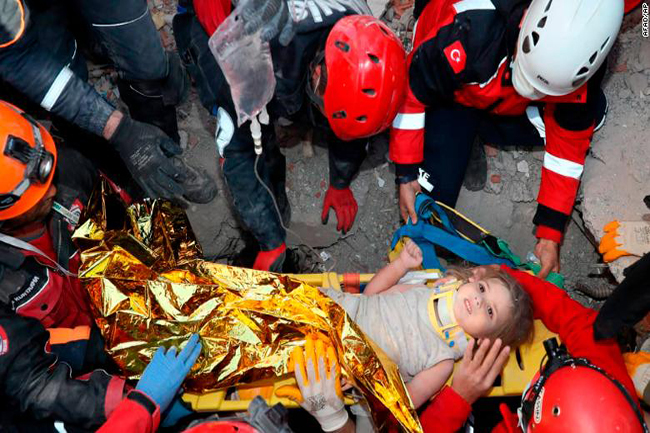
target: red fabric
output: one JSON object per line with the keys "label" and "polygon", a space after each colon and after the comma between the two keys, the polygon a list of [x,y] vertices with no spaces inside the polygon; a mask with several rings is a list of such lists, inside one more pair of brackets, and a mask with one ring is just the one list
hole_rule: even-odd
{"label": "red fabric", "polygon": [[253,269],[266,271],[270,270],[273,264],[286,250],[286,244],[282,243],[279,247],[269,251],[260,251],[257,255],[255,261],[253,265]]}
{"label": "red fabric", "polygon": [[110,381],[108,385],[107,390],[104,401],[104,406],[105,412],[108,418],[112,414],[121,403],[125,394],[125,386],[126,384],[124,380],[116,376],[113,376]]}
{"label": "red fabric", "polygon": [[460,429],[465,423],[471,412],[471,405],[469,404],[449,386],[445,386],[428,405],[421,414],[420,419],[424,433],[453,433]]}
{"label": "red fabric", "polygon": [[593,323],[597,316],[597,311],[584,307],[570,298],[566,292],[552,284],[524,272],[512,270],[502,265],[502,269],[509,273],[520,282],[531,297],[533,305],[534,317],[541,320],[549,330],[558,334],[572,356],[587,358],[595,365],[601,368],[622,384],[631,395],[637,395],[633,383],[627,372],[623,357],[616,342],[611,339],[596,342],[593,333]]}
{"label": "red fabric", "polygon": [[[569,131],[560,127],[555,120],[554,115],[555,105],[548,104],[544,114],[544,120],[547,138],[545,159],[553,157],[560,161],[573,166],[583,168],[593,133],[594,125],[582,131]],[[542,171],[542,178],[539,193],[537,199],[540,204],[566,215],[570,216],[579,186],[581,173],[574,170],[570,176],[564,175],[550,169],[545,161]]]}
{"label": "red fabric", "polygon": [[[142,405],[136,401],[126,398],[120,403],[97,433],[152,433],[156,431],[160,422],[160,413],[158,405],[153,415]],[[134,390],[130,392],[140,392]]]}
{"label": "red fabric", "polygon": [[213,34],[217,28],[231,12],[231,4],[230,0],[194,0],[193,3],[196,15],[201,25],[209,36]]}
{"label": "red fabric", "polygon": [[[34,294],[30,300],[17,308],[16,312],[22,316],[36,318],[47,328],[73,328],[79,326],[90,326],[94,323],[90,310],[87,292],[82,287],[78,278],[67,276],[59,272],[51,262],[34,252],[23,250],[22,253],[26,256],[33,256],[36,261],[44,265],[47,269],[47,281],[39,284],[44,284],[38,293]],[[46,230],[40,237],[29,242],[33,246],[37,247],[53,260],[57,259],[50,231]],[[80,263],[79,252],[75,253],[69,260],[68,271],[77,273]]]}
{"label": "red fabric", "polygon": [[521,433],[521,430],[518,425],[519,421],[518,416],[510,411],[510,410],[506,404],[502,404],[498,407],[503,418],[500,424],[497,425],[492,431],[492,433]]}
{"label": "red fabric", "polygon": [[627,13],[629,12],[638,6],[641,2],[641,0],[625,0],[625,13]]}
{"label": "red fabric", "polygon": [[536,231],[536,237],[538,238],[551,240],[559,244],[562,243],[563,233],[555,229],[542,225],[538,225]]}
{"label": "red fabric", "polygon": [[[448,83],[453,89],[453,101],[459,104],[482,110],[490,110],[491,114],[509,116],[523,115],[532,101],[519,95],[510,83],[509,57],[505,57],[491,79],[484,83],[465,83],[455,76],[472,65],[466,65],[466,59],[478,53],[466,53],[467,46],[463,47],[460,40],[437,40],[440,29],[453,23],[456,12],[454,0],[442,0],[428,3],[419,19],[414,38],[414,47],[407,60],[409,71],[413,57],[424,42],[440,48],[442,60],[431,65],[432,77]],[[593,135],[593,126],[583,131],[568,131],[560,127],[554,119],[555,105],[559,103],[586,103],[587,82],[582,87],[567,95],[557,97],[549,96],[542,99],[546,106],[544,117],[546,132],[546,151],[553,161],[560,161],[555,167],[563,165],[563,160],[567,160],[574,172],[580,173],[572,163],[582,166]],[[424,119],[426,107],[412,94],[409,76],[407,97],[393,123],[390,134],[390,159],[397,164],[417,164],[424,160]],[[569,216],[573,206],[581,176],[567,176],[543,168],[538,200],[540,204]],[[561,243],[562,233],[546,228],[538,232],[537,236]],[[453,54],[456,60],[451,58],[453,49],[459,50]]]}

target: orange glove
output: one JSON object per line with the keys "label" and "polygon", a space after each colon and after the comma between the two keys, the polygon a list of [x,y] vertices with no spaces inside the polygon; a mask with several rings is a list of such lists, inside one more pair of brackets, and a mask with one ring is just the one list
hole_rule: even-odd
{"label": "orange glove", "polygon": [[599,251],[603,256],[604,262],[611,262],[623,256],[628,256],[632,255],[641,257],[645,254],[650,252],[650,222],[642,221],[621,221],[613,220],[604,227],[605,234],[602,238],[599,245]]}

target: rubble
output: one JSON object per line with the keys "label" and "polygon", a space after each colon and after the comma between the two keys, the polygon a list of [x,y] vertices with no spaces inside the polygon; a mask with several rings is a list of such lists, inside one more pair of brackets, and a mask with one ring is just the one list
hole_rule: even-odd
{"label": "rubble", "polygon": [[[612,283],[604,276],[595,274],[594,267],[601,259],[592,243],[601,237],[603,224],[614,218],[640,218],[649,212],[641,199],[650,192],[645,186],[650,184],[650,161],[647,146],[650,107],[645,96],[648,92],[650,45],[640,37],[640,27],[636,26],[620,35],[609,62],[612,69],[605,79],[604,87],[610,103],[610,111],[604,129],[595,134],[592,152],[584,171],[582,215],[577,210],[568,226],[562,250],[561,265],[570,294],[590,303],[572,290],[582,285],[604,290],[611,289]],[[314,271],[357,272],[375,272],[385,264],[392,235],[401,222],[396,189],[394,185],[394,166],[387,161],[388,139],[386,134],[373,138],[369,153],[351,187],[359,205],[359,211],[352,231],[344,235],[336,231],[336,219],[332,210],[327,226],[320,222],[323,196],[328,186],[328,168],[326,144],[318,134],[307,138],[308,126],[285,124],[275,126],[287,160],[287,193],[291,202],[293,219],[290,227],[298,236],[288,234],[288,245],[308,244],[316,249],[318,257],[312,259],[319,265]],[[462,189],[457,208],[485,228],[508,241],[514,252],[523,258],[534,250],[535,243],[533,219],[537,206],[536,199],[544,154],[543,149],[496,148],[487,144],[488,180],[483,191],[473,192]],[[189,161],[205,169],[217,179],[219,195],[212,203],[192,206],[187,212],[207,258],[225,262],[244,247],[243,230],[232,210],[231,199],[222,176],[214,143],[215,119],[204,110],[193,87],[189,100],[178,108],[181,144]],[[173,1],[149,0],[153,16],[158,16],[157,26],[166,49],[175,49],[171,25],[175,8]],[[97,90],[118,105],[115,75],[110,67],[99,66],[90,68],[91,80]],[[614,275],[620,279],[623,268],[633,260],[623,258],[612,265]],[[377,15],[383,11],[384,1],[372,0],[369,5]]]}

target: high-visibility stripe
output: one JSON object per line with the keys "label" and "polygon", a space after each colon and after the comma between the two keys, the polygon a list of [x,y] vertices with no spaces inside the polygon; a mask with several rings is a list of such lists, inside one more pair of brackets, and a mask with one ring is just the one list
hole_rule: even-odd
{"label": "high-visibility stripe", "polygon": [[526,107],[526,114],[528,119],[531,123],[537,130],[541,138],[546,139],[546,129],[545,124],[538,106],[531,106]]}
{"label": "high-visibility stripe", "polygon": [[50,335],[49,341],[51,345],[64,344],[69,343],[75,341],[81,341],[88,340],[90,336],[90,326],[79,326],[74,328],[48,328],[47,330]]}
{"label": "high-visibility stripe", "polygon": [[[20,18],[20,27],[14,38],[4,43],[0,44],[0,48],[4,48],[9,46],[13,44],[20,39],[23,35],[26,27],[25,16],[25,11],[21,0],[15,0],[19,10]],[[3,6],[7,8],[9,6]]]}
{"label": "high-visibility stripe", "polygon": [[52,84],[41,102],[41,106],[48,111],[50,111],[57,101],[70,79],[72,78],[73,74],[72,70],[68,66],[62,68]]}
{"label": "high-visibility stripe", "polygon": [[106,24],[102,24],[92,23],[91,25],[94,27],[117,27],[127,25],[135,22],[145,17],[149,12],[148,8],[145,8],[145,11],[138,17],[134,19],[128,21],[116,23]]}
{"label": "high-visibility stripe", "polygon": [[579,180],[583,171],[584,167],[583,165],[564,159],[555,156],[545,151],[543,166],[547,169],[563,176],[574,178]]}
{"label": "high-visibility stripe", "polygon": [[494,4],[489,0],[463,0],[453,5],[455,9],[458,14],[470,10],[494,10],[495,8]]}
{"label": "high-visibility stripe", "polygon": [[423,129],[425,124],[425,113],[398,113],[393,122],[392,126],[397,129],[408,130],[414,130]]}

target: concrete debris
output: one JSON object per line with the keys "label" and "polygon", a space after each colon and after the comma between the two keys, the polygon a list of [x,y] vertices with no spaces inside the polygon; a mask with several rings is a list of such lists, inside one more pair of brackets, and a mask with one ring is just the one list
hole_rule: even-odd
{"label": "concrete debris", "polygon": [[154,10],[151,14],[152,20],[156,28],[156,30],[158,30],[162,29],[165,25],[166,24],[165,19],[163,13],[159,12],[158,12]]}
{"label": "concrete debris", "polygon": [[187,132],[183,130],[179,130],[180,141],[179,145],[180,144],[181,149],[186,150],[188,147],[188,134]]}
{"label": "concrete debris", "polygon": [[648,84],[648,79],[645,74],[639,73],[633,73],[635,74],[630,74],[626,77],[626,81],[629,88],[634,96],[639,97],[644,97],[643,91],[644,92]]}
{"label": "concrete debris", "polygon": [[529,189],[526,183],[521,181],[515,180],[513,178],[513,182],[509,182],[509,194],[512,201],[517,202],[531,202],[535,200],[535,196],[533,192]]}
{"label": "concrete debris", "polygon": [[484,146],[485,152],[487,157],[489,157],[493,158],[498,156],[498,148],[494,146],[490,145],[486,145]]}
{"label": "concrete debris", "polygon": [[[323,225],[320,220],[328,173],[327,144],[317,131],[307,140],[308,125],[284,123],[281,127],[286,135],[277,134],[281,149],[287,160],[287,194],[292,207],[291,229],[298,233],[302,240],[288,239],[288,246],[302,241],[319,249],[316,261],[327,262],[334,272],[375,272],[386,263],[386,255],[392,234],[401,223],[397,197],[393,183],[394,165],[385,163],[389,144],[386,135],[374,138],[367,158],[351,186],[359,209],[352,231],[344,235],[336,231],[337,220],[334,211],[330,211],[328,225]],[[640,150],[647,142],[650,106],[644,96],[649,94],[650,45],[640,37],[641,29],[639,24],[621,34],[610,57],[611,70],[603,84],[610,103],[610,111],[604,128],[595,135],[592,147],[601,162],[590,156],[585,168],[583,209],[586,229],[598,240],[602,234],[602,226],[614,217],[639,219],[648,212],[641,199],[650,192],[644,185],[650,185],[650,171]],[[489,178],[483,191],[473,192],[462,189],[457,205],[458,209],[496,235],[508,241],[514,252],[522,257],[535,246],[533,218],[537,208],[536,200],[544,155],[544,150],[501,148],[485,145]],[[207,257],[224,262],[243,249],[245,242],[219,167],[214,146],[214,120],[203,108],[193,87],[189,100],[177,108],[181,143],[189,162],[206,169],[217,181],[221,193],[211,204],[194,206],[188,211],[191,223]],[[593,278],[592,265],[600,260],[599,254],[574,223],[569,223],[562,250],[562,268],[569,290],[579,286],[612,286],[605,278]],[[169,0],[149,0],[153,18],[166,50],[175,50],[172,23],[176,2]],[[110,66],[90,65],[90,81],[100,93],[116,104],[121,104],[115,84],[116,73]],[[612,267],[617,279],[622,275],[622,268],[631,261],[623,258]],[[379,13],[383,10],[384,1],[370,0],[370,7]],[[620,155],[628,155],[627,162]],[[581,296],[573,291],[570,296]]]}
{"label": "concrete debris", "polygon": [[650,69],[650,43],[645,42],[647,43],[642,43],[639,51],[638,60],[641,67],[645,70],[646,70]]}
{"label": "concrete debris", "polygon": [[619,98],[624,99],[629,98],[632,94],[632,93],[628,88],[624,88],[619,91],[618,96]]}
{"label": "concrete debris", "polygon": [[380,175],[377,170],[373,170],[374,176],[376,177],[378,185],[379,188],[383,188],[386,182]]}
{"label": "concrete debris", "polygon": [[526,177],[529,177],[529,167],[528,163],[524,160],[517,162],[517,171],[521,173],[524,173]]}

